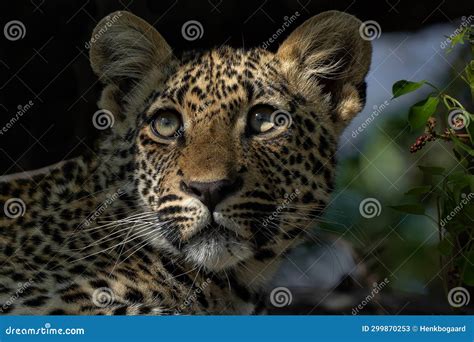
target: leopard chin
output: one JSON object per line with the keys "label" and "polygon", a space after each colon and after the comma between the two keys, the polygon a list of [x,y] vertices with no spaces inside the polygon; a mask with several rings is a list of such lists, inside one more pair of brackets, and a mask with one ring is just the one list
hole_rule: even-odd
{"label": "leopard chin", "polygon": [[250,258],[253,254],[252,250],[248,243],[229,229],[214,222],[190,239],[183,248],[182,253],[187,261],[197,266],[203,267],[209,271],[217,272],[233,268],[241,262]]}

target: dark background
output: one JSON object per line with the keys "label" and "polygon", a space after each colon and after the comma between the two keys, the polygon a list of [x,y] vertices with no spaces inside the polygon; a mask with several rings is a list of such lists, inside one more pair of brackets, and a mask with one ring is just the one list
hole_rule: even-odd
{"label": "dark background", "polygon": [[[0,136],[0,175],[38,168],[58,161],[76,156],[90,147],[98,132],[92,125],[91,118],[95,110],[100,91],[100,85],[89,67],[88,51],[83,45],[89,40],[92,29],[101,18],[115,10],[128,10],[152,23],[175,50],[203,48],[224,44],[240,47],[258,46],[271,37],[282,24],[285,16],[290,16],[297,11],[301,14],[297,22],[279,38],[279,43],[298,25],[308,18],[323,11],[334,9],[348,12],[357,16],[362,20],[376,20],[382,27],[383,32],[413,30],[435,23],[452,21],[464,15],[473,13],[474,3],[470,1],[338,1],[299,0],[295,1],[225,1],[221,0],[185,1],[160,0],[86,1],[34,0],[30,1],[1,1],[0,6],[0,24],[2,28],[10,20],[19,20],[26,26],[26,35],[22,40],[8,41],[3,34],[0,39],[0,128],[15,115],[18,106],[33,101],[34,105],[8,132]],[[196,20],[202,23],[204,30],[203,38],[191,42],[181,36],[181,27],[187,20]],[[276,49],[279,44],[272,44],[269,49]]]}

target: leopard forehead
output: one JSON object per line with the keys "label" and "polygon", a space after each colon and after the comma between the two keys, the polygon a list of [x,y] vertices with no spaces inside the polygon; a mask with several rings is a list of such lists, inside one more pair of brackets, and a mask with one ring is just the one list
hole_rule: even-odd
{"label": "leopard forehead", "polygon": [[294,100],[303,98],[301,94],[292,94],[287,85],[288,83],[281,71],[281,63],[273,54],[261,49],[253,49],[249,51],[225,47],[219,49],[203,52],[188,52],[176,66],[174,70],[165,82],[163,91],[154,94],[148,114],[157,108],[165,106],[174,106],[193,120],[201,120],[200,114],[205,114],[206,118],[218,115],[227,116],[230,120],[242,104],[263,103],[267,102],[272,104],[276,107],[288,107],[289,97]]}

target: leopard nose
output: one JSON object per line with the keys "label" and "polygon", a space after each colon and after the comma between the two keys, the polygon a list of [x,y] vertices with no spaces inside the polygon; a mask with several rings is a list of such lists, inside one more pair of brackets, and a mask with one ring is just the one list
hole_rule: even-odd
{"label": "leopard nose", "polygon": [[233,180],[226,179],[210,182],[181,182],[181,189],[186,193],[200,200],[205,205],[206,205],[211,212],[215,209],[216,205],[239,190],[242,186],[243,180],[239,177]]}

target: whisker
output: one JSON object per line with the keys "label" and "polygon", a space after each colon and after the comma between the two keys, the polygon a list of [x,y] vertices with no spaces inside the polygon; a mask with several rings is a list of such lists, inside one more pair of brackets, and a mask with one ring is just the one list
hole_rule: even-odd
{"label": "whisker", "polygon": [[[125,244],[142,237],[143,236],[148,234],[147,233],[140,235],[134,234],[130,239],[122,241],[114,245],[107,248],[93,253],[81,258],[74,261],[75,262],[85,259],[90,257],[113,249],[120,245]],[[149,229],[150,229],[150,227],[144,227],[140,232],[141,234],[144,230]]]}

